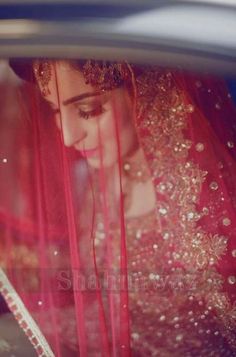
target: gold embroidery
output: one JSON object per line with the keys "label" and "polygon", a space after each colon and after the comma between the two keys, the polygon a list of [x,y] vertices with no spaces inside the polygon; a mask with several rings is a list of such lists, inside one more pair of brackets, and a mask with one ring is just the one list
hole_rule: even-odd
{"label": "gold embroidery", "polygon": [[[234,347],[232,331],[235,326],[235,309],[222,291],[223,279],[216,269],[217,264],[226,251],[228,238],[217,233],[206,232],[201,227],[201,218],[209,214],[208,208],[204,207],[200,212],[197,207],[202,188],[207,176],[207,172],[201,169],[192,161],[188,160],[188,153],[193,143],[184,137],[184,131],[188,126],[189,115],[195,110],[192,104],[187,102],[182,93],[177,90],[172,73],[162,73],[159,69],[151,68],[137,78],[137,118],[136,125],[140,134],[139,139],[147,158],[150,163],[157,197],[157,229],[141,237],[142,245],[130,240],[129,251],[130,270],[135,269],[134,276],[142,282],[141,289],[130,294],[132,316],[133,346],[134,350],[144,353],[161,356],[168,356],[167,349],[171,353],[178,347],[179,355],[183,354],[196,346],[204,354],[219,348],[224,349],[224,337],[227,337],[229,344]],[[158,327],[158,334],[156,340],[152,337],[159,318]],[[143,287],[149,287],[149,292],[147,296]],[[139,320],[142,315],[146,316],[140,325]],[[154,245],[158,248],[151,253],[151,249]],[[151,296],[150,287],[152,288],[155,295]],[[167,348],[161,345],[164,339],[165,346],[172,346]],[[178,323],[172,324],[175,317]],[[150,246],[146,251],[143,246]],[[140,271],[145,266],[146,272]],[[149,339],[149,345],[144,342]],[[192,334],[187,333],[190,328]],[[204,339],[200,336],[204,332]],[[218,329],[222,332],[221,338]],[[154,345],[150,344],[154,339]]]}

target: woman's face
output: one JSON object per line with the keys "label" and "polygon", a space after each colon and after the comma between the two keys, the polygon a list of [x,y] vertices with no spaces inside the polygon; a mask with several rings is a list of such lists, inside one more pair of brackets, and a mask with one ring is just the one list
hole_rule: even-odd
{"label": "woman's face", "polygon": [[69,147],[73,146],[77,150],[87,159],[89,165],[95,168],[103,167],[110,167],[116,164],[118,159],[118,147],[117,142],[120,141],[120,153],[122,158],[132,152],[137,146],[137,137],[132,122],[132,101],[125,88],[118,88],[111,91],[99,91],[90,85],[86,84],[82,73],[73,68],[66,62],[61,61],[54,64],[55,72],[53,69],[52,78],[48,86],[50,93],[46,97],[53,109],[58,127],[62,132],[65,145]]}

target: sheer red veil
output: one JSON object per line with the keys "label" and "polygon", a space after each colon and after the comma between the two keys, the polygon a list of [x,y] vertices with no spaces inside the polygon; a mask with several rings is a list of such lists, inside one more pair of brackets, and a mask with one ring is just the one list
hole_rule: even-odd
{"label": "sheer red veil", "polygon": [[[118,97],[112,98],[115,127],[114,140],[117,152],[117,183],[112,190],[102,156],[99,169],[93,169],[75,147],[66,147],[63,143],[63,134],[55,124],[54,115],[47,101],[47,94],[39,90],[34,64],[38,63],[43,79],[49,67],[58,78],[56,61],[43,60],[13,60],[11,65],[16,73],[26,81],[6,84],[1,107],[0,220],[1,244],[0,257],[1,264],[0,283],[1,293],[9,308],[40,356],[109,356],[148,355],[169,356],[174,350],[177,356],[209,355],[210,351],[221,356],[232,356],[236,349],[235,328],[236,313],[235,300],[236,272],[236,140],[235,107],[225,81],[210,75],[201,75],[163,68],[93,61],[71,61],[71,67],[82,72],[87,83],[103,93],[111,93],[117,88],[126,88],[131,98],[133,124],[155,192],[155,210],[146,216],[133,219],[126,218],[126,200],[122,179],[127,158],[123,158],[119,122],[121,109]],[[56,81],[59,108],[62,85]],[[42,87],[47,91],[47,80]],[[134,172],[139,176],[139,168]],[[111,197],[110,191],[117,193]]]}

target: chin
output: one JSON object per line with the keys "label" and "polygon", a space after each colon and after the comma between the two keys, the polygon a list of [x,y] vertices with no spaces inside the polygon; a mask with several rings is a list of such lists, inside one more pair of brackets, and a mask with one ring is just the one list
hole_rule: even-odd
{"label": "chin", "polygon": [[93,168],[97,169],[101,169],[102,167],[106,169],[106,168],[110,168],[114,166],[117,162],[117,158],[113,157],[108,158],[104,157],[103,160],[103,161],[99,158],[88,158],[87,161],[88,165]]}

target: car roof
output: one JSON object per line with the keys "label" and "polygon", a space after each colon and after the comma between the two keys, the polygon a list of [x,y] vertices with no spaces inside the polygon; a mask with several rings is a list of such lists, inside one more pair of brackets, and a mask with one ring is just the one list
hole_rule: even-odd
{"label": "car roof", "polygon": [[84,1],[66,0],[42,0],[8,1],[0,0],[0,57],[71,57],[94,58],[114,60],[124,60],[193,69],[216,71],[232,74],[236,74],[236,2],[232,0],[188,0],[122,1],[88,0]]}

